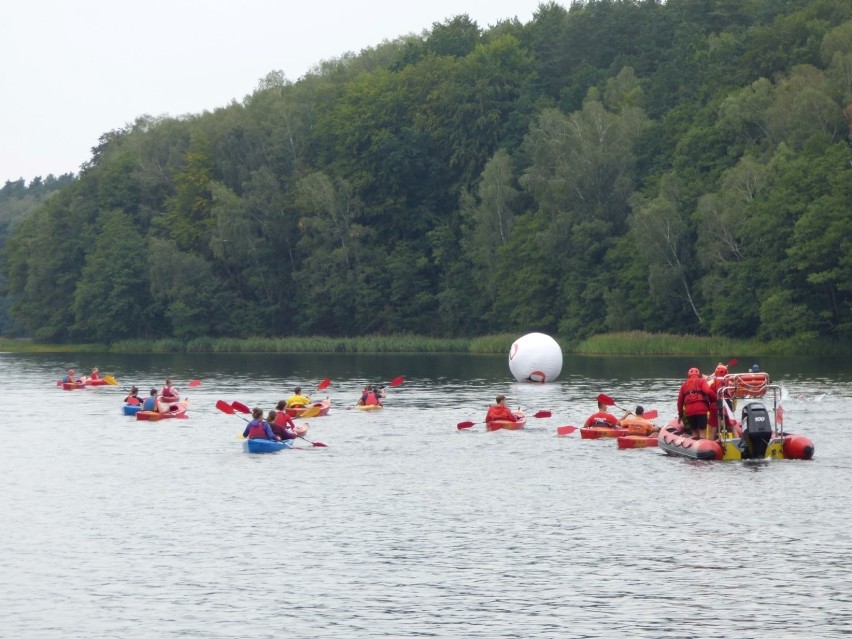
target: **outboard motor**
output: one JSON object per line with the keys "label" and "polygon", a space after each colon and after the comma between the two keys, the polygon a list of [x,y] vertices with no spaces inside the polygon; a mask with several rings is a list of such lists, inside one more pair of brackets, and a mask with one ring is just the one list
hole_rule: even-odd
{"label": "outboard motor", "polygon": [[742,417],[743,439],[747,445],[744,457],[753,459],[764,457],[773,433],[773,429],[768,412],[764,405],[759,402],[752,402],[742,407]]}

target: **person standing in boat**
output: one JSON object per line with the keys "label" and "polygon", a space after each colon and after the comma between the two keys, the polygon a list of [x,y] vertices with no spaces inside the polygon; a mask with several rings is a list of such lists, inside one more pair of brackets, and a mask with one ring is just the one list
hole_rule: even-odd
{"label": "person standing in boat", "polygon": [[135,406],[141,405],[143,402],[138,396],[138,389],[136,386],[132,386],[130,390],[130,394],[124,399],[124,403],[128,405]]}
{"label": "person standing in boat", "polygon": [[[723,390],[726,383],[725,377],[728,373],[728,367],[722,363],[718,363],[713,375],[708,380],[709,387],[714,390],[717,396],[717,401],[713,404],[709,413],[708,424],[710,428],[712,439],[718,439],[719,413],[721,409],[725,412],[725,423],[727,428],[731,428],[732,424],[721,402],[724,395]],[[732,399],[728,398],[723,401],[725,401],[729,409],[733,408]]]}
{"label": "person standing in boat", "polygon": [[509,421],[516,422],[517,418],[508,407],[506,404],[506,397],[503,395],[497,395],[495,404],[489,406],[485,419],[485,423],[488,424],[494,421]]}
{"label": "person standing in boat", "polygon": [[644,417],[644,408],[641,406],[636,406],[634,413],[628,413],[618,421],[618,426],[627,429],[629,435],[653,436],[659,433],[660,429],[652,422]]}
{"label": "person standing in boat", "polygon": [[157,398],[158,393],[156,388],[152,388],[149,397],[145,399],[141,406],[143,411],[159,412],[159,404]]}
{"label": "person standing in boat", "polygon": [[711,388],[706,380],[702,377],[698,368],[693,367],[689,369],[687,378],[680,388],[677,403],[678,415],[684,425],[684,433],[689,435],[696,439],[700,439],[708,424],[708,413],[714,408],[717,397],[716,392]]}
{"label": "person standing in boat", "polygon": [[286,401],[286,405],[289,409],[289,407],[294,407],[305,406],[311,403],[310,398],[301,394],[301,387],[297,386],[294,390],[294,394],[289,397]]}
{"label": "person standing in boat", "polygon": [[600,427],[617,428],[619,424],[619,419],[607,411],[607,405],[600,401],[597,402],[598,411],[588,417],[584,424],[584,428],[595,427],[595,426]]}
{"label": "person standing in boat", "polygon": [[254,439],[267,439],[275,441],[280,441],[280,439],[272,430],[268,422],[263,419],[263,410],[256,406],[252,411],[252,415],[253,419],[247,425],[243,433],[243,438]]}
{"label": "person standing in boat", "polygon": [[179,394],[177,390],[173,387],[171,378],[167,378],[165,384],[160,393],[162,400],[167,403],[171,403],[179,401]]}

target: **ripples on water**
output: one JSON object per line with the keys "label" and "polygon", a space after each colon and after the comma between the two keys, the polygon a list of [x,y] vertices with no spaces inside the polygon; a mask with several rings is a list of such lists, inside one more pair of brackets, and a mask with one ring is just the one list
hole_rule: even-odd
{"label": "ripples on water", "polygon": [[[0,355],[3,377],[0,518],[0,637],[408,637],[832,637],[852,633],[850,546],[850,446],[845,436],[852,392],[849,380],[790,375],[785,378],[786,427],[815,439],[816,459],[762,464],[713,464],[670,459],[654,449],[619,451],[609,442],[554,437],[558,425],[579,424],[593,409],[597,392],[611,393],[623,405],[658,409],[663,422],[673,415],[680,366],[657,362],[638,376],[592,362],[569,363],[558,384],[540,386],[509,383],[503,360],[435,356],[408,361],[377,357],[328,360],[261,358],[132,359],[113,356],[101,369],[116,371],[121,382],[160,386],[165,375],[204,379],[190,394],[190,419],[141,423],[118,415],[124,392],[113,387],[63,393],[51,386],[67,363],[60,356]],[[329,445],[264,456],[245,455],[237,436],[245,423],[214,408],[217,398],[270,406],[296,384],[331,377],[332,415],[313,419],[309,437]],[[526,432],[458,432],[456,422],[481,419],[495,394],[506,393],[512,406],[553,411],[553,419],[530,419]],[[365,382],[390,379],[405,373],[406,384],[391,391],[384,413],[367,414],[347,409]]]}

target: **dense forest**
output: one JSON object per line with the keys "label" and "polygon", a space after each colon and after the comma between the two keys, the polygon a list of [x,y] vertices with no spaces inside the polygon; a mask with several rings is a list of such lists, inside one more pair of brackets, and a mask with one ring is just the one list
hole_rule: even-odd
{"label": "dense forest", "polygon": [[767,340],[818,337],[849,338],[852,324],[852,2],[839,0],[592,0],[570,4],[542,3],[529,24],[510,19],[484,29],[463,14],[425,30],[323,63],[296,82],[273,70],[247,98],[211,112],[177,118],[142,116],[126,128],[105,133],[78,175],[55,180],[50,197],[35,197],[45,185],[7,183],[0,198],[3,332],[48,341],[108,342],[134,337],[416,334],[452,337],[537,329],[572,341],[603,332],[635,329]]}

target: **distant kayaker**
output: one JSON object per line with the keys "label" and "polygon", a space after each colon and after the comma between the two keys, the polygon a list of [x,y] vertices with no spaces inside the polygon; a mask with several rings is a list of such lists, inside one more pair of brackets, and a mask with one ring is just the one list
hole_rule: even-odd
{"label": "distant kayaker", "polygon": [[91,380],[95,381],[100,380],[99,368],[95,367],[96,368],[93,368],[89,377],[89,380]]}
{"label": "distant kayaker", "polygon": [[607,404],[600,401],[597,402],[598,411],[588,417],[584,424],[584,428],[599,427],[618,428],[619,420],[612,414],[607,411]]}
{"label": "distant kayaker", "polygon": [[71,368],[69,368],[65,376],[63,376],[62,382],[65,383],[75,383],[74,374],[75,374],[75,370]]}
{"label": "distant kayaker", "polygon": [[641,406],[636,406],[634,413],[628,413],[618,421],[618,426],[627,429],[629,435],[633,435],[652,436],[659,433],[660,429],[652,422],[644,417],[644,408]]}
{"label": "distant kayaker", "polygon": [[156,388],[152,388],[149,397],[145,399],[142,405],[142,410],[147,411],[155,411],[159,412],[159,406],[157,398],[158,393]]}
{"label": "distant kayaker", "polygon": [[294,407],[305,406],[311,403],[310,398],[301,394],[301,387],[297,386],[294,390],[294,394],[289,397],[286,401],[286,407]]}
{"label": "distant kayaker", "polygon": [[133,406],[141,405],[143,402],[138,396],[138,389],[136,386],[132,386],[130,390],[130,394],[124,399],[125,404]]}
{"label": "distant kayaker", "polygon": [[518,418],[511,411],[506,404],[506,396],[501,394],[502,395],[497,395],[495,399],[496,403],[489,406],[485,419],[485,423],[488,424],[495,420],[516,422]]}
{"label": "distant kayaker", "polygon": [[179,394],[177,390],[173,387],[171,378],[167,378],[164,386],[160,392],[160,396],[162,397],[163,401],[168,403],[175,402],[179,401]]}
{"label": "distant kayaker", "polygon": [[687,378],[680,388],[677,403],[678,415],[681,419],[684,427],[684,433],[690,435],[694,438],[700,439],[708,424],[708,412],[713,410],[717,397],[716,393],[708,384],[706,380],[702,377],[698,368],[693,367],[689,369]]}
{"label": "distant kayaker", "polygon": [[384,390],[370,385],[366,385],[361,397],[357,403],[359,405],[379,405],[379,406],[383,405],[381,401],[382,398],[386,397]]}
{"label": "distant kayaker", "polygon": [[254,439],[267,439],[276,441],[280,441],[280,438],[274,434],[268,422],[263,419],[263,410],[256,406],[252,411],[252,415],[253,419],[247,425],[243,433],[243,438]]}

